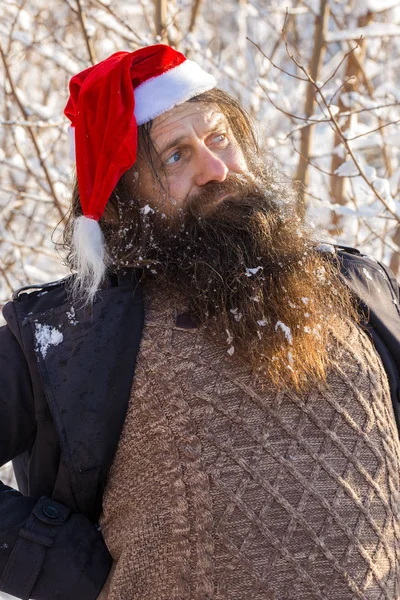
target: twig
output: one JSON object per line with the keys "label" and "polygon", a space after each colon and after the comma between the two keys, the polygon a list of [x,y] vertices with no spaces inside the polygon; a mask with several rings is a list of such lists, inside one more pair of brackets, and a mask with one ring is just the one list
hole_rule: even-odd
{"label": "twig", "polygon": [[350,76],[346,78],[337,89],[333,95],[330,99],[329,104],[332,105],[334,100],[336,96],[343,88],[354,80],[353,76]]}
{"label": "twig", "polygon": [[[328,175],[329,177],[333,176],[331,172],[324,169],[316,164],[312,162],[310,157],[308,157],[308,163],[309,165],[325,175]],[[293,151],[301,157],[299,158],[303,158],[300,152],[295,146],[293,140],[291,140]],[[356,177],[355,175],[353,176],[348,176],[351,177]]]}
{"label": "twig", "polygon": [[330,115],[332,124],[333,124],[346,149],[358,171],[363,180],[365,181],[374,194],[380,201],[385,207],[388,212],[400,223],[400,218],[391,208],[381,194],[377,191],[373,185],[373,181],[372,183],[365,174],[354,153],[343,133],[324,96],[320,91],[318,85],[314,82],[313,82],[321,99],[328,111]]}
{"label": "twig", "polygon": [[270,59],[262,50],[258,44],[253,41],[248,37],[245,38],[256,47],[259,51],[271,64],[271,65],[279,71],[286,75],[290,77],[298,80],[307,82],[307,79],[298,76],[294,74],[288,72],[282,68]]}
{"label": "twig", "polygon": [[0,265],[0,272],[9,289],[10,292],[13,292],[13,287],[8,277],[6,270]]}
{"label": "twig", "polygon": [[[299,127],[295,131],[299,130],[311,123],[313,124],[328,123],[330,122],[330,117],[326,117],[319,119],[311,117],[306,117],[294,114],[284,110],[282,107],[275,103],[271,96],[262,83],[258,81],[259,86],[264,92],[269,102],[273,105],[275,109],[284,114],[293,120],[294,119],[304,121],[304,124]],[[396,106],[400,106],[399,102],[368,108],[357,109],[352,111],[341,112],[337,114],[337,118],[348,117],[356,114],[360,114],[366,112],[372,112],[376,110]],[[388,125],[394,122],[390,122],[385,124]],[[330,106],[332,101],[329,101]]]}
{"label": "twig", "polygon": [[346,138],[348,142],[349,141],[352,141],[357,139],[371,134],[375,132],[380,131],[384,128],[391,125],[395,125],[399,123],[400,119],[398,119],[398,120],[382,124],[382,125],[372,130],[367,131],[361,134],[354,136],[350,138]]}
{"label": "twig", "polygon": [[41,128],[60,127],[65,125],[65,121],[51,122],[39,121],[33,122],[35,121],[30,121],[8,120],[0,121],[0,126],[9,126],[13,127],[17,126],[24,127]]}
{"label": "twig", "polygon": [[[35,173],[34,173],[25,156],[25,155],[19,146],[19,142],[15,134],[15,130],[11,128],[11,135],[13,139],[14,145],[17,151],[19,156],[20,156],[24,166],[23,172],[29,174],[32,178],[32,179],[36,181],[38,185],[43,191],[48,193],[48,190],[46,186],[46,181]],[[50,200],[51,203],[54,204],[54,200]],[[44,163],[44,159],[42,155],[42,157]]]}
{"label": "twig", "polygon": [[82,32],[86,45],[88,52],[89,58],[92,65],[94,65],[97,61],[92,41],[89,36],[87,31],[86,24],[86,16],[84,12],[82,7],[81,0],[76,0],[77,8],[77,12]]}
{"label": "twig", "polygon": [[[325,37],[328,25],[329,9],[329,5],[327,0],[321,0],[319,15],[315,17],[313,51],[309,69],[314,80],[317,80],[323,58],[323,54],[325,49]],[[311,126],[301,130],[300,153],[300,158],[297,169],[295,179],[301,182],[304,189],[308,184],[308,161],[307,159],[310,154],[312,130]],[[305,111],[305,115],[308,119],[313,114],[315,102],[315,90],[309,85],[306,92]],[[288,51],[288,45],[284,26],[282,33],[287,53]],[[301,199],[304,212],[304,195]]]}
{"label": "twig", "polygon": [[155,27],[156,35],[160,38],[161,42],[166,43],[167,41],[167,27],[166,23],[167,17],[167,0],[154,0],[155,6]]}
{"label": "twig", "polygon": [[334,78],[338,71],[345,61],[359,46],[358,40],[357,42],[358,43],[345,54],[343,56],[335,69],[328,79],[325,81],[321,87],[321,89],[326,85]]}
{"label": "twig", "polygon": [[[351,56],[358,69],[362,75],[366,88],[371,99],[375,98],[374,97],[374,91],[363,65],[360,61],[355,53]],[[385,144],[383,144],[382,151],[387,173],[390,177],[392,175],[392,171],[390,159],[387,152]],[[333,18],[336,24],[341,28],[338,19],[336,15],[332,13]],[[382,125],[382,120],[378,114],[377,119],[379,124]],[[350,48],[350,42],[346,41],[349,48]],[[383,140],[383,133],[382,138]]]}
{"label": "twig", "polygon": [[[44,173],[52,195],[54,200],[54,203],[61,217],[64,214],[53,185],[51,178],[44,161],[35,135],[32,128],[27,128],[38,158]],[[25,108],[20,100],[19,96],[15,88],[6,58],[0,43],[0,52],[6,75],[8,81],[11,89],[12,94],[25,120],[28,121],[28,115]]]}
{"label": "twig", "polygon": [[142,41],[140,37],[134,29],[132,29],[130,25],[120,17],[112,10],[110,6],[104,3],[100,0],[94,0],[97,4],[112,16],[115,20],[126,28],[129,32],[135,36],[138,42]]}
{"label": "twig", "polygon": [[194,0],[192,7],[191,18],[189,28],[189,33],[192,33],[195,27],[197,17],[199,13],[202,0]]}
{"label": "twig", "polygon": [[24,192],[5,186],[0,186],[0,190],[4,191],[4,192],[13,194],[16,196],[33,200],[44,203],[53,204],[53,202],[51,199],[34,194],[30,194],[29,192]]}
{"label": "twig", "polygon": [[304,74],[308,79],[308,80],[314,87],[322,102],[329,114],[331,122],[357,169],[359,174],[366,183],[376,197],[383,205],[390,214],[395,218],[398,223],[400,223],[400,218],[391,208],[383,197],[375,188],[364,172],[351,147],[343,133],[335,117],[332,112],[331,108],[324,95],[321,88],[311,76],[306,68],[300,64],[290,51],[285,39],[285,44],[288,55],[296,65]]}
{"label": "twig", "polygon": [[361,218],[362,222],[370,232],[373,236],[381,240],[384,245],[386,246],[393,252],[400,253],[400,249],[397,245],[397,248],[394,244],[393,246],[389,243],[387,238],[388,236],[382,237],[378,232],[374,231],[368,223],[365,218]]}
{"label": "twig", "polygon": [[43,248],[39,246],[35,246],[16,241],[15,239],[0,238],[0,243],[5,243],[24,249],[35,252],[36,253],[45,255],[54,258],[56,254]]}

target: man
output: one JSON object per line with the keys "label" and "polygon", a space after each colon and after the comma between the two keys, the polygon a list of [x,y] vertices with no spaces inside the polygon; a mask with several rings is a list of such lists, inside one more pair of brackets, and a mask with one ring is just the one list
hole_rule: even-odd
{"label": "man", "polygon": [[[19,293],[5,311],[9,326],[3,329],[3,359],[12,369],[2,376],[1,462],[13,459],[22,495],[3,486],[2,503],[1,589],[22,598],[61,599],[190,600],[400,598],[399,466],[400,450],[387,376],[371,340],[359,325],[360,318],[347,287],[339,279],[337,258],[317,251],[304,224],[297,218],[293,195],[285,182],[261,160],[248,117],[234,100],[216,88],[214,79],[173,49],[160,45],[130,53],[119,53],[73,78],[66,112],[75,128],[77,183],[64,238],[74,277],[33,294]],[[360,261],[358,273],[368,264],[366,279],[379,286],[381,296],[390,283],[379,265]],[[396,307],[390,300],[388,310],[395,323]]]}

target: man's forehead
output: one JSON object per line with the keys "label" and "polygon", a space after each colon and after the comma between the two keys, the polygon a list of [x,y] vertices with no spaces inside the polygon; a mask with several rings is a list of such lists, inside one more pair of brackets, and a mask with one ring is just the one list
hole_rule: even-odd
{"label": "man's forehead", "polygon": [[226,122],[226,118],[219,108],[214,105],[197,102],[187,102],[183,104],[154,119],[151,131],[151,136],[155,144],[159,147],[167,143],[173,138],[187,134],[193,129],[202,129],[206,130],[211,129],[222,122]]}

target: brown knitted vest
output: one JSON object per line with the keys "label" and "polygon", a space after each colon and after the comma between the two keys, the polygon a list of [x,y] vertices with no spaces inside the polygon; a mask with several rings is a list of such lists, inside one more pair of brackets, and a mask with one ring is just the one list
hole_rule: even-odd
{"label": "brown knitted vest", "polygon": [[400,600],[400,486],[399,479],[400,449],[386,377],[379,359],[366,335],[352,324],[341,338],[333,337],[335,364],[328,377],[328,388],[317,388],[303,397],[258,385],[245,364],[206,336],[203,328],[190,329],[177,326],[176,316],[187,308],[173,297],[150,288],[145,293],[146,319],[128,412],[106,488],[101,521],[104,536],[115,563],[101,597],[110,600]]}

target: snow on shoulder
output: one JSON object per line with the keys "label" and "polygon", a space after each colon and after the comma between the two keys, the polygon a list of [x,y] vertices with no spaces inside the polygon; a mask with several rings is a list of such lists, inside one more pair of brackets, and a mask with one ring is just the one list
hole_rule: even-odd
{"label": "snow on shoulder", "polygon": [[46,357],[48,350],[51,346],[58,346],[63,340],[63,335],[57,328],[44,324],[35,323],[35,329],[36,351],[40,353],[43,359]]}

